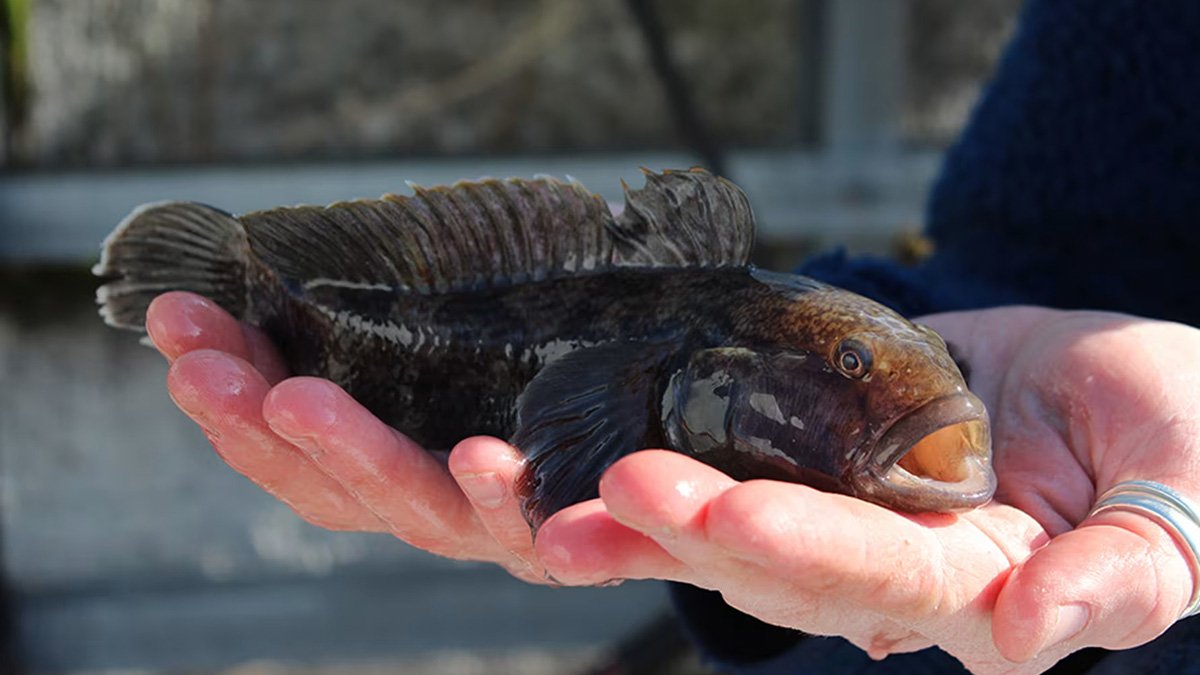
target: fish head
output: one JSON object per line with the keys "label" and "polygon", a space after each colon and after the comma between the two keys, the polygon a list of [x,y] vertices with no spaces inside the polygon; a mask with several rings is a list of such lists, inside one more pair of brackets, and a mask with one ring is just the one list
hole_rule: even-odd
{"label": "fish head", "polygon": [[945,341],[933,329],[912,323],[882,307],[860,316],[861,326],[841,335],[827,357],[831,368],[862,392],[861,415],[865,421],[863,442],[848,450],[845,478],[855,495],[906,511],[952,511],[980,506],[991,499],[996,487],[988,413],[982,401],[971,392]]}
{"label": "fish head", "polygon": [[758,335],[742,344],[692,352],[686,365],[673,375],[664,398],[664,428],[672,443],[740,478],[761,477],[789,480],[846,493],[904,511],[953,511],[986,504],[995,491],[988,416],[985,406],[969,389],[944,340],[933,330],[913,323],[872,300],[838,289],[818,284],[795,290],[786,285],[798,278],[772,274],[776,301],[769,309],[747,307],[744,320],[755,314],[764,324]]}

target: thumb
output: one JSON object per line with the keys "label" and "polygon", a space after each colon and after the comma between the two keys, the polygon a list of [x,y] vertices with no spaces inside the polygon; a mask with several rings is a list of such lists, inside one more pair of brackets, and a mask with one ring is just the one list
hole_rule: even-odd
{"label": "thumb", "polygon": [[1194,579],[1184,550],[1165,528],[1150,518],[1134,512],[1111,510],[1090,517],[1074,530],[1058,536],[1024,562],[1006,582],[997,597],[993,620],[993,640],[1004,658],[1021,663],[1043,653],[1061,656],[1090,645],[1120,650],[1142,644],[1160,635],[1180,616],[1192,597]]}

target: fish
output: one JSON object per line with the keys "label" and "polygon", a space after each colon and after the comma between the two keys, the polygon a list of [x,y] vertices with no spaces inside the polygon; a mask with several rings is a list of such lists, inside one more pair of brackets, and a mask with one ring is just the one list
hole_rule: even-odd
{"label": "fish", "polygon": [[469,435],[505,438],[526,458],[516,485],[523,515],[534,532],[559,509],[597,496],[600,477],[615,461],[642,448],[665,448],[689,455],[740,480],[760,478],[796,482],[907,512],[966,510],[987,503],[996,489],[987,409],[969,388],[944,339],[873,300],[807,277],[764,270],[749,263],[756,225],[748,198],[734,183],[701,169],[644,172],[642,188],[624,187],[625,207],[615,216],[604,201],[575,181],[544,177],[476,180],[429,188],[412,185],[412,195],[272,209],[235,216],[209,205],[176,200],[139,206],[105,239],[95,273],[106,280],[96,293],[101,315],[111,326],[144,331],[146,308],[159,293],[181,290],[199,293],[271,337],[294,374],[319,376],[336,382],[373,414],[428,449],[449,449]]}

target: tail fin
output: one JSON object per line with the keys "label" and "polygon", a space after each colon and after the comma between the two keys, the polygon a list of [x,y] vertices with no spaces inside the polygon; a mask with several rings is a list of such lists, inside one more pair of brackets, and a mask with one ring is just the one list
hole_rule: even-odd
{"label": "tail fin", "polygon": [[236,316],[243,314],[246,303],[246,268],[249,251],[247,235],[241,223],[231,215],[209,206],[190,202],[161,202],[140,206],[124,219],[104,241],[100,262],[93,269],[93,274],[112,279],[98,289],[97,298],[101,315],[110,326],[144,331],[147,307],[158,294],[174,290],[190,291],[206,296]]}

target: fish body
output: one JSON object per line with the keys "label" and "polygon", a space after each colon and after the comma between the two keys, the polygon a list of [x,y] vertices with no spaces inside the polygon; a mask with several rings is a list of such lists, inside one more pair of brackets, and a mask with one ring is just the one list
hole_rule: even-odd
{"label": "fish body", "polygon": [[663,447],[690,454],[739,478],[774,478],[802,482],[908,510],[950,510],[983,504],[994,490],[986,412],[969,390],[940,336],[867,299],[801,276],[772,273],[747,265],[754,223],[744,194],[726,180],[695,170],[648,175],[644,189],[627,191],[627,207],[619,218],[580,186],[548,179],[469,182],[380,200],[266,211],[237,218],[210,207],[183,202],[150,205],[133,212],[107,240],[97,273],[114,279],[99,290],[100,311],[112,325],[140,329],[149,300],[168,289],[200,292],[264,331],[278,344],[293,372],[330,378],[388,424],[429,448],[447,448],[468,435],[485,434],[508,439],[528,458],[519,486],[525,515],[534,528],[560,508],[595,495],[601,473],[618,458],[643,447]]}

